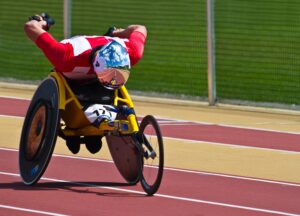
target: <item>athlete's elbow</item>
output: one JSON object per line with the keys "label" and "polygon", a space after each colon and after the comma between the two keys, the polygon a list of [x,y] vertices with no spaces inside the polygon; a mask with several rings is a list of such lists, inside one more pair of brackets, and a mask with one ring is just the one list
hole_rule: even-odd
{"label": "athlete's elbow", "polygon": [[141,50],[140,51],[136,53],[136,57],[139,61],[143,56],[143,52],[144,50],[143,49]]}
{"label": "athlete's elbow", "polygon": [[139,27],[139,32],[140,30],[141,34],[142,32],[146,39],[147,35],[147,28],[145,26],[141,25]]}
{"label": "athlete's elbow", "polygon": [[145,36],[146,39],[147,35],[147,28],[143,25],[132,25],[128,27],[133,31],[131,32],[136,31],[137,31],[141,33]]}

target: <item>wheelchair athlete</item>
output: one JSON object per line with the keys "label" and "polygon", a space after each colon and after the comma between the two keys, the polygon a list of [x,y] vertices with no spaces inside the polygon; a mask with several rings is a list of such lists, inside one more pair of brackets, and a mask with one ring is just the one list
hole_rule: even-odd
{"label": "wheelchair athlete", "polygon": [[[115,89],[125,84],[129,77],[130,73],[129,69],[141,59],[144,51],[144,46],[147,35],[146,27],[142,25],[129,25],[126,29],[119,28],[112,31],[109,36],[77,36],[57,42],[48,31],[54,23],[54,19],[45,14],[31,16],[24,26],[24,30],[27,35],[43,52],[48,59],[53,65],[56,72],[63,74],[66,78],[77,83],[94,83],[95,80],[107,89]],[[118,111],[115,107],[109,105],[97,104],[93,104],[84,108],[85,116],[97,127],[102,121],[106,119],[110,121],[114,120]],[[80,143],[71,141],[66,143],[70,151],[75,154],[79,152],[80,148]],[[92,153],[96,153],[101,149],[102,143],[100,142],[92,145],[86,144],[87,149]]]}

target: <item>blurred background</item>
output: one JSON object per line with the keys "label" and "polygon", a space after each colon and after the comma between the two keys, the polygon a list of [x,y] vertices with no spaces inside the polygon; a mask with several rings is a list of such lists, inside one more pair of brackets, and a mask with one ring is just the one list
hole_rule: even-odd
{"label": "blurred background", "polygon": [[[213,7],[215,33],[214,37],[215,47],[216,96],[218,102],[228,103],[257,105],[297,109],[300,102],[300,0],[215,0]],[[105,33],[109,26],[125,27],[131,24],[142,24],[148,27],[148,36],[143,59],[133,69],[127,86],[130,91],[164,97],[178,98],[202,101],[208,101],[208,78],[207,21],[206,0],[186,0],[182,1],[164,0],[143,1],[139,0],[72,0],[71,5],[71,36],[80,34],[91,35],[97,35]],[[60,0],[26,0],[0,0],[0,80],[6,82],[37,83],[47,75],[52,67],[42,53],[25,35],[23,27],[29,16],[43,12],[47,12],[55,19],[56,24],[50,31],[57,40],[64,40],[64,2]]]}

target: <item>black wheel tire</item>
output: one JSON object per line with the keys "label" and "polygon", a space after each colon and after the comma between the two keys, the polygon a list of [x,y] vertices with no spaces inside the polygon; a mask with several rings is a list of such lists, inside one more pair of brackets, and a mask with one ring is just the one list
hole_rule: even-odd
{"label": "black wheel tire", "polygon": [[60,122],[58,105],[59,101],[59,96],[57,83],[54,79],[49,77],[42,82],[37,89],[32,99],[25,118],[23,125],[20,142],[19,151],[19,168],[21,177],[25,185],[33,185],[39,180],[45,171],[51,158],[56,142],[58,126]]}
{"label": "black wheel tire", "polygon": [[[152,195],[157,192],[160,186],[163,174],[164,164],[164,153],[163,140],[159,125],[154,117],[150,115],[144,117],[141,123],[138,135],[138,139],[141,146],[142,166],[140,176],[140,181],[142,186],[144,190],[148,195]],[[147,152],[154,150],[156,153],[156,157],[152,158],[146,156],[143,149],[147,148]],[[157,164],[153,163],[157,162]],[[150,182],[150,178],[152,179]]]}

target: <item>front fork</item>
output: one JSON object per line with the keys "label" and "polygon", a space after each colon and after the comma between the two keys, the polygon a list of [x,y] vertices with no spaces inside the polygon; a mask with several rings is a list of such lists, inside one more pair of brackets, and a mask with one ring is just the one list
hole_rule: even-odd
{"label": "front fork", "polygon": [[149,142],[146,136],[144,133],[138,132],[133,135],[134,137],[134,139],[137,144],[140,151],[142,151],[143,157],[147,159],[151,158],[154,159],[155,159],[157,155],[156,153]]}

